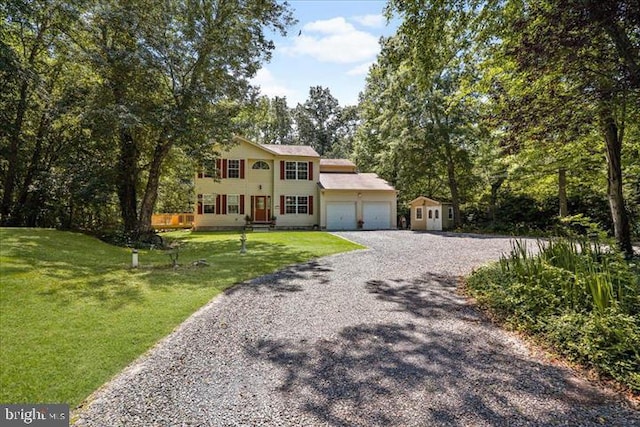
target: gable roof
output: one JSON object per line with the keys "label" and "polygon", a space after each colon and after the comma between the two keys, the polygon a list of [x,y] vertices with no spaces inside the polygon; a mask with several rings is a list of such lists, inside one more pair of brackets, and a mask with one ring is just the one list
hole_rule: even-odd
{"label": "gable roof", "polygon": [[289,156],[317,157],[321,157],[311,146],[299,145],[291,145],[269,144],[258,144],[262,147],[273,153],[280,155]]}
{"label": "gable roof", "polygon": [[452,203],[447,202],[443,202],[428,198],[424,196],[420,196],[415,199],[409,202],[409,204],[413,206],[418,204],[418,202],[425,202],[419,204],[438,205],[448,205]]}
{"label": "gable roof", "polygon": [[242,142],[261,149],[275,155],[286,156],[313,157],[321,157],[311,146],[299,145],[262,144],[257,143],[238,135],[234,135],[234,140]]}
{"label": "gable roof", "polygon": [[377,174],[373,173],[321,173],[319,185],[322,189],[333,190],[374,190],[395,191],[395,188],[383,179],[379,178]]}

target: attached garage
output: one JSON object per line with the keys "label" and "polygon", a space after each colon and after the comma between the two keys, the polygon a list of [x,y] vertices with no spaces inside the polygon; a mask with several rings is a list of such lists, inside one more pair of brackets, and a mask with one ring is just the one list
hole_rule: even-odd
{"label": "attached garage", "polygon": [[331,202],[326,204],[326,215],[327,221],[326,228],[330,230],[353,230],[357,228],[356,211],[356,204],[353,202]]}
{"label": "attached garage", "polygon": [[396,216],[397,192],[391,185],[373,173],[357,173],[355,165],[349,161],[341,159],[322,159],[320,165],[321,170],[319,186],[320,192],[320,228],[328,230],[353,230],[361,228],[367,230],[396,229]]}
{"label": "attached garage", "polygon": [[392,228],[391,213],[391,207],[389,202],[363,202],[363,229],[370,230],[376,230]]}

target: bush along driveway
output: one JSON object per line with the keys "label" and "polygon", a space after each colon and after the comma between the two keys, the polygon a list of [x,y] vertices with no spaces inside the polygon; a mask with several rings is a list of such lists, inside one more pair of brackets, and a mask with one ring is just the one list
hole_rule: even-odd
{"label": "bush along driveway", "polygon": [[490,323],[456,291],[459,276],[511,249],[509,239],[390,231],[339,234],[369,247],[363,250],[327,257],[256,279],[232,288],[200,310],[164,341],[92,396],[73,416],[78,426],[208,425],[405,426],[445,425],[456,426],[533,425],[640,426],[640,414],[610,393],[596,388],[567,369],[553,365],[533,355],[520,340]]}

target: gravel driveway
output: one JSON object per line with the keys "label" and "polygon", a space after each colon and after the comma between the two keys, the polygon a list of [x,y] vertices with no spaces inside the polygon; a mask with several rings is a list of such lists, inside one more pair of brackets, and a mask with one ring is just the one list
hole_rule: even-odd
{"label": "gravel driveway", "polygon": [[236,426],[492,426],[501,425],[640,426],[640,413],[575,376],[570,370],[551,365],[531,353],[520,340],[494,326],[455,292],[459,276],[509,250],[509,239],[402,231],[346,232],[336,234],[366,245],[369,249],[323,258],[239,285],[219,296],[184,323],[180,328],[95,394],[75,415],[78,426],[167,426],[171,425]]}

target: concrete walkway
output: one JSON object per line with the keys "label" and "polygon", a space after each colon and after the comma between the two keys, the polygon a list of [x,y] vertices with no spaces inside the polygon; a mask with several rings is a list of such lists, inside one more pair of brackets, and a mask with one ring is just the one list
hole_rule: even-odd
{"label": "concrete walkway", "polygon": [[414,233],[407,231],[337,233],[343,237],[362,243],[370,249],[323,258],[236,286],[211,302],[148,353],[95,394],[73,416],[79,426],[425,426],[552,426],[640,426],[640,413],[574,375],[571,371],[551,364],[532,354],[518,338],[495,327],[455,291],[459,276],[511,249],[509,239],[439,233]]}

